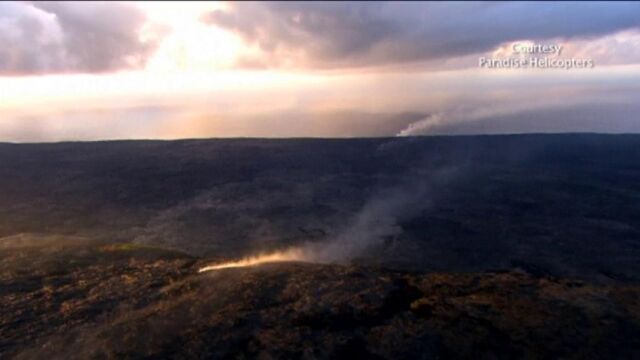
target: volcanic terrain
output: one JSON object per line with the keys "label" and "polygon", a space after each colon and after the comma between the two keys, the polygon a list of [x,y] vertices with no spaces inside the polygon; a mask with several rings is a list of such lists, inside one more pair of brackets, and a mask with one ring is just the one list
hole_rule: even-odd
{"label": "volcanic terrain", "polygon": [[[0,358],[217,358],[221,359],[324,358],[424,359],[443,358],[505,359],[516,358],[640,358],[640,146],[640,136],[624,135],[569,134],[358,139],[252,139],[100,142],[41,144],[0,144]],[[266,254],[277,260],[200,272],[203,268]]]}

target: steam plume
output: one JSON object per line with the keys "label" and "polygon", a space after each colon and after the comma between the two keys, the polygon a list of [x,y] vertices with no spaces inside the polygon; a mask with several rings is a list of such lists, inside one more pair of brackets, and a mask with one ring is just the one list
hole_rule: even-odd
{"label": "steam plume", "polygon": [[237,261],[215,264],[201,268],[199,272],[234,267],[250,266],[269,262],[292,261],[299,261],[321,263],[334,263],[345,264],[359,257],[366,255],[368,251],[382,246],[386,241],[395,239],[402,231],[399,223],[402,219],[414,216],[430,205],[430,201],[432,197],[431,186],[434,182],[447,181],[456,169],[444,169],[436,172],[412,174],[409,181],[405,181],[401,185],[380,191],[368,201],[354,218],[350,226],[328,242],[316,243],[307,243],[281,251],[248,257]]}
{"label": "steam plume", "polygon": [[396,134],[397,137],[410,136],[429,134],[439,127],[445,125],[449,125],[475,121],[500,116],[511,115],[538,109],[559,107],[567,105],[567,100],[560,96],[556,99],[541,99],[523,100],[516,103],[512,103],[498,102],[482,106],[476,107],[472,105],[464,106],[460,106],[432,114],[424,118],[410,124],[405,128]]}

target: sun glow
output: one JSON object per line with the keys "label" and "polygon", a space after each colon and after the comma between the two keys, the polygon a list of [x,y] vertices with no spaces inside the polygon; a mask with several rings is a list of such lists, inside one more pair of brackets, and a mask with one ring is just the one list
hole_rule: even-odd
{"label": "sun glow", "polygon": [[155,72],[163,72],[205,70],[214,70],[231,67],[244,47],[241,40],[235,35],[218,27],[204,23],[200,20],[205,14],[214,10],[224,9],[227,5],[219,2],[141,2],[136,4],[147,14],[149,21],[141,36],[151,38],[158,37],[162,34],[166,35],[159,45],[153,57],[149,59],[146,69]]}
{"label": "sun glow", "polygon": [[302,250],[298,248],[293,248],[287,250],[254,256],[248,257],[235,261],[219,263],[210,265],[200,268],[198,272],[200,273],[208,271],[230,268],[245,267],[254,266],[266,263],[294,261],[309,261],[308,255]]}

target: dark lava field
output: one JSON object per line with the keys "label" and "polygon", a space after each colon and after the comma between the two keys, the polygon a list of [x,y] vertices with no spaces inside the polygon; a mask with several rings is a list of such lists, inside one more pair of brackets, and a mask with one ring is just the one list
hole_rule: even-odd
{"label": "dark lava field", "polygon": [[[238,139],[27,144],[0,144],[0,358],[26,359],[140,359],[144,358],[209,359],[633,359],[640,355],[640,135],[565,134],[348,139]],[[306,246],[323,253],[316,261],[281,262],[197,273],[205,265],[273,251]]]}

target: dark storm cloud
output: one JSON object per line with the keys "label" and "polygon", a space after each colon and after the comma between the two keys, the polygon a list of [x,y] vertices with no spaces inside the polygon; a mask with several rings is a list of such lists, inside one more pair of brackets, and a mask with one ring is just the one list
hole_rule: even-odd
{"label": "dark storm cloud", "polygon": [[[204,17],[203,21],[235,31],[250,43],[257,44],[269,57],[261,59],[264,65],[280,65],[293,57],[305,65],[322,67],[361,66],[388,64],[446,58],[486,51],[501,43],[512,40],[587,37],[600,35],[640,26],[640,3],[628,2],[610,3],[506,2],[464,3],[340,2],[336,3],[302,2],[255,3],[234,3],[231,9],[215,11]],[[241,59],[242,62],[255,64],[256,59]]]}
{"label": "dark storm cloud", "polygon": [[0,4],[0,75],[21,75],[66,72],[100,72],[142,66],[155,45],[151,42],[142,42],[139,37],[139,32],[145,21],[145,16],[134,6],[124,3],[109,3],[39,2],[29,3],[8,2]]}

